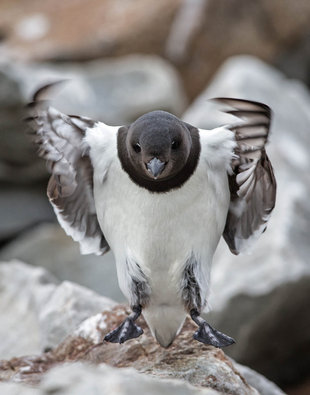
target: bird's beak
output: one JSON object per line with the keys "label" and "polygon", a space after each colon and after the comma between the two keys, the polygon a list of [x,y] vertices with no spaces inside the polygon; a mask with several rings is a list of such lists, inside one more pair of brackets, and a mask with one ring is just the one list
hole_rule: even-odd
{"label": "bird's beak", "polygon": [[153,159],[148,162],[146,166],[148,171],[152,174],[155,179],[156,179],[158,175],[162,172],[165,166],[165,162],[163,162],[157,158],[155,156]]}

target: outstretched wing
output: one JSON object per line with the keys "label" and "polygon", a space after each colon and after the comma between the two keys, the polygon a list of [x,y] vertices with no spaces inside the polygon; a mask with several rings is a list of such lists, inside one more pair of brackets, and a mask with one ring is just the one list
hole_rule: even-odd
{"label": "outstretched wing", "polygon": [[93,168],[88,153],[89,148],[83,139],[87,128],[93,127],[95,122],[88,118],[76,116],[68,116],[48,106],[48,102],[39,99],[54,83],[40,89],[34,96],[34,100],[28,106],[30,115],[26,120],[33,131],[30,134],[35,144],[38,148],[38,153],[42,158],[46,159],[51,176],[48,185],[47,194],[57,216],[59,223],[74,240],[79,242],[81,253],[86,254],[94,253],[100,255],[108,251],[109,247],[100,228],[97,218],[93,194]]}
{"label": "outstretched wing", "polygon": [[226,112],[242,119],[244,122],[228,127],[235,133],[235,137],[237,144],[235,151],[237,158],[233,160],[232,164],[233,174],[228,176],[231,195],[231,200],[224,230],[223,236],[233,254],[237,254],[243,250],[248,248],[265,230],[272,211],[275,205],[276,193],[276,182],[271,164],[265,150],[265,144],[267,143],[271,119],[271,111],[268,106],[257,102],[238,99],[222,98],[218,98],[215,100],[228,106],[233,109]]}

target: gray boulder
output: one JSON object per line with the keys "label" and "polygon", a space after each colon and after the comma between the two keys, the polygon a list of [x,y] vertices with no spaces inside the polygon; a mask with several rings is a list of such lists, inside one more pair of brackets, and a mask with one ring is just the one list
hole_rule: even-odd
{"label": "gray boulder", "polygon": [[210,128],[233,121],[238,122],[236,118],[220,113],[217,106],[207,102],[208,98],[223,96],[257,100],[267,104],[273,109],[273,118],[270,141],[267,150],[274,168],[278,184],[277,203],[268,228],[254,247],[251,255],[233,256],[223,241],[219,247],[214,262],[210,303],[213,310],[209,318],[213,324],[236,338],[237,344],[226,352],[242,363],[252,367],[278,383],[285,385],[298,380],[308,372],[310,343],[308,306],[310,302],[310,267],[309,263],[310,247],[309,241],[310,207],[309,199],[310,189],[310,176],[307,170],[310,165],[310,157],[309,152],[310,96],[308,91],[302,83],[288,79],[275,69],[252,57],[241,56],[230,59],[222,67],[210,85],[184,114],[184,119],[202,128]]}
{"label": "gray boulder", "polygon": [[38,320],[36,308],[38,304],[43,306],[47,301],[57,286],[57,280],[45,270],[39,267],[35,268],[24,264],[21,262],[16,261],[9,263],[0,263],[0,337],[6,341],[1,341],[0,348],[0,359],[6,359],[27,354],[39,353],[41,351],[40,340],[40,328]]}
{"label": "gray boulder", "polygon": [[0,334],[5,341],[0,344],[0,359],[6,359],[27,354],[35,354],[58,345],[65,337],[76,329],[80,323],[88,317],[114,305],[113,301],[83,287],[68,281],[61,283],[46,270],[40,267],[34,267],[18,261],[0,264]]}
{"label": "gray boulder", "polygon": [[116,303],[109,299],[99,295],[88,289],[68,281],[63,281],[54,291],[44,305],[39,305],[38,318],[40,327],[41,339],[41,345],[44,350],[50,349],[55,347],[71,333],[74,331],[79,324],[92,315],[100,312],[104,309],[114,306]]}
{"label": "gray boulder", "polygon": [[117,278],[115,262],[112,253],[110,252],[102,256],[88,255],[81,255],[78,243],[74,242],[71,237],[67,236],[59,224],[42,224],[26,232],[4,247],[0,252],[0,260],[7,261],[13,259],[19,259],[35,266],[41,266],[46,269],[62,282],[68,280],[84,286],[96,292],[119,302],[125,301],[125,299],[119,288]]}

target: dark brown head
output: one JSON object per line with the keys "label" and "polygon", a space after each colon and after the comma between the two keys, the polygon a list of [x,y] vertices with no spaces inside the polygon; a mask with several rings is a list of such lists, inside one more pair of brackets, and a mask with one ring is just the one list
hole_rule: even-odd
{"label": "dark brown head", "polygon": [[198,130],[190,125],[183,122],[173,115],[163,111],[155,111],[146,114],[137,119],[134,123],[127,127],[120,128],[118,134],[118,152],[123,168],[129,175],[134,182],[143,187],[155,192],[162,192],[179,187],[188,179],[195,169],[198,162],[200,150],[199,137]]}

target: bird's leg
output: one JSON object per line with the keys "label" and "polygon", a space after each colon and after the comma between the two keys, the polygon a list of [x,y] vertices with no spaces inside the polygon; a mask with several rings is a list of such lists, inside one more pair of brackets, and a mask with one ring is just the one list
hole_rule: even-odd
{"label": "bird's leg", "polygon": [[[205,303],[206,296],[205,295],[200,287],[205,287],[207,290],[207,282],[205,279],[207,278],[202,271],[203,270],[193,255],[186,262],[182,280],[182,295],[185,306],[194,322],[198,325],[198,329],[193,336],[194,339],[203,343],[212,345],[216,347],[221,348],[235,343],[234,339],[211,327],[200,315],[200,313]],[[200,278],[200,286],[196,277]]]}
{"label": "bird's leg", "polygon": [[151,291],[148,280],[139,265],[131,260],[127,259],[125,267],[128,286],[128,295],[129,293],[132,309],[132,313],[125,319],[121,325],[106,335],[104,340],[114,343],[122,343],[130,339],[139,337],[143,332],[142,328],[138,326],[134,323],[141,314],[144,307],[148,304]]}
{"label": "bird's leg", "polygon": [[128,340],[139,337],[143,332],[142,328],[136,325],[134,322],[141,315],[142,309],[141,305],[137,305],[132,307],[132,313],[125,319],[121,325],[112,331],[107,334],[104,339],[109,342],[116,343],[123,343]]}

